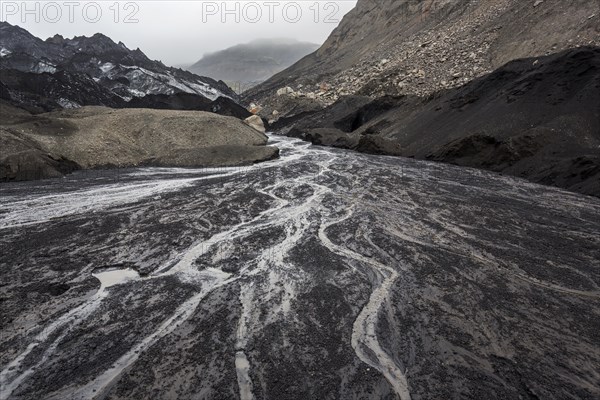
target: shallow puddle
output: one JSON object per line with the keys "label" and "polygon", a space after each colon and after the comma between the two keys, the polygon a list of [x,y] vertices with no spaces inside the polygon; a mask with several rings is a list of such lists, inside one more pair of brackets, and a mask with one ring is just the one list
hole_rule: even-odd
{"label": "shallow puddle", "polygon": [[254,400],[252,388],[252,382],[249,375],[250,364],[244,352],[242,351],[238,351],[235,358],[235,362],[237,373],[238,383],[240,391],[240,400]]}
{"label": "shallow puddle", "polygon": [[138,272],[130,268],[125,269],[120,269],[110,270],[94,273],[93,276],[100,280],[101,284],[103,288],[109,287],[139,278]]}

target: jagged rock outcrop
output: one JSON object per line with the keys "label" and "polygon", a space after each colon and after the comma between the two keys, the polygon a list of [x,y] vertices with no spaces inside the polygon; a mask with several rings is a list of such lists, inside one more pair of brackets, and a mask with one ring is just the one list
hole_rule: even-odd
{"label": "jagged rock outcrop", "polygon": [[[140,49],[130,50],[122,42],[116,43],[106,36],[99,33],[89,37],[82,36],[66,39],[58,35],[43,41],[21,28],[5,22],[0,22],[0,81],[11,90],[11,95],[2,97],[16,105],[22,105],[32,110],[36,108],[44,110],[60,108],[73,108],[85,105],[102,105],[114,107],[126,106],[127,102],[148,96],[169,96],[184,93],[212,101],[222,97],[237,100],[237,95],[223,82],[196,75],[188,71],[165,66],[162,62],[150,60]],[[27,83],[29,79],[42,82],[41,87]],[[29,74],[40,74],[39,78]]]}
{"label": "jagged rock outcrop", "polygon": [[30,72],[25,72],[13,69],[1,69],[0,74],[0,98],[13,105],[17,106],[34,113],[38,113],[67,108],[75,108],[84,105],[95,105],[119,108],[127,106],[127,102],[117,95],[95,81],[88,75],[84,73],[70,72],[62,70],[53,73],[45,72],[40,73]]}
{"label": "jagged rock outcrop", "polygon": [[229,97],[219,97],[214,100],[195,94],[182,92],[171,94],[150,94],[140,97],[134,97],[130,100],[126,101],[104,86],[91,79],[89,75],[82,73],[74,73],[62,70],[54,73],[41,73],[25,72],[11,69],[2,71],[0,81],[0,98],[13,105],[34,113],[39,113],[63,109],[77,108],[83,105],[95,105],[116,108],[141,108],[206,111],[222,115],[233,116],[240,119],[245,119],[253,114]]}

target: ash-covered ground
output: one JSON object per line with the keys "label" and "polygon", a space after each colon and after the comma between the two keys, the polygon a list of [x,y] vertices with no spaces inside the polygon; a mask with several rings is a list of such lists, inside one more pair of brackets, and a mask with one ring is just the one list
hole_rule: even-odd
{"label": "ash-covered ground", "polygon": [[373,156],[317,147],[287,138],[272,138],[281,149],[281,159],[249,167],[211,170],[149,169],[80,172],[60,180],[7,184],[0,186],[1,399],[598,399],[600,391],[600,200],[482,171],[405,159]]}

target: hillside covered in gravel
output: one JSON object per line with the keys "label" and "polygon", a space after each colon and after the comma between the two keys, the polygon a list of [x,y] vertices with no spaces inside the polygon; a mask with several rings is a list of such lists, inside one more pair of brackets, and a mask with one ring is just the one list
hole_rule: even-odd
{"label": "hillside covered in gravel", "polygon": [[348,14],[319,50],[262,84],[246,92],[243,96],[269,120],[274,131],[320,144],[346,148],[369,153],[419,158],[490,170],[600,197],[600,2],[573,0],[569,1],[547,0],[527,1],[505,0],[454,1],[440,0],[398,1],[359,0],[355,9]]}
{"label": "hillside covered in gravel", "polygon": [[1,109],[3,118],[0,128],[0,140],[3,150],[0,160],[0,180],[23,180],[56,177],[77,169],[109,168],[138,166],[205,167],[246,165],[278,157],[278,148],[266,146],[267,136],[236,118],[198,111],[183,111],[140,109],[115,109],[91,106],[36,115],[32,115],[3,103]]}
{"label": "hillside covered in gravel", "polygon": [[515,59],[547,55],[579,46],[600,46],[600,2],[587,0],[399,0],[359,0],[355,8],[347,14],[320,49],[258,86],[246,92],[243,98],[268,106],[272,103],[279,105],[278,111],[283,115],[289,109],[277,99],[276,92],[283,87],[290,87],[298,97],[307,98],[322,104],[331,104],[343,95],[364,95],[373,96],[410,94],[426,96],[439,90],[462,86],[473,79],[484,75]]}

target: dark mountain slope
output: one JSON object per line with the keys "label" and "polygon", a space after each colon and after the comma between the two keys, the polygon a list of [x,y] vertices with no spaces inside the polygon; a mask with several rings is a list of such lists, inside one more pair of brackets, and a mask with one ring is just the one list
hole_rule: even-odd
{"label": "dark mountain slope", "polygon": [[187,110],[206,111],[216,113],[222,115],[233,116],[239,119],[245,119],[253,115],[246,109],[229,98],[225,97],[220,97],[213,101],[197,95],[186,93],[178,93],[170,95],[159,94],[153,95],[149,95],[139,98],[134,98],[126,104],[126,107],[133,108],[145,108],[175,110]]}
{"label": "dark mountain slope", "polygon": [[399,155],[448,162],[521,176],[536,182],[555,185],[579,192],[600,196],[600,48],[583,47],[545,57],[516,60],[483,77],[477,79],[459,88],[443,91],[425,98],[407,96],[372,100],[362,97],[353,99],[354,109],[347,106],[348,100],[341,101],[324,110],[295,121],[291,119],[279,121],[277,127],[283,128],[293,135],[307,138],[317,143],[334,144],[369,152]]}
{"label": "dark mountain slope", "polygon": [[[33,94],[43,95],[58,104],[62,103],[69,104],[73,107],[100,104],[115,106],[110,102],[106,102],[104,98],[117,96],[125,102],[148,95],[169,95],[184,93],[200,96],[212,101],[220,97],[228,97],[237,100],[237,95],[224,83],[183,70],[165,66],[162,62],[151,60],[139,49],[130,50],[122,42],[116,43],[106,36],[98,33],[89,38],[83,36],[66,39],[58,35],[43,41],[21,28],[4,22],[0,22],[0,80],[5,76],[17,74],[10,70],[37,74],[44,73],[51,74],[60,73],[79,77],[68,79],[84,82],[98,93],[98,101],[88,101],[79,94],[79,89],[67,94],[68,86],[64,87],[60,97],[53,96],[49,93],[37,93],[34,89]],[[26,97],[32,97],[27,94],[31,88],[23,87]],[[12,89],[14,93],[18,91],[13,79]],[[98,85],[105,89],[103,94],[96,89]],[[45,104],[40,104],[40,108],[46,108]],[[97,85],[91,83],[92,79]]]}
{"label": "dark mountain slope", "polygon": [[76,108],[81,105],[95,105],[116,108],[141,108],[206,111],[243,119],[253,115],[229,97],[219,97],[214,100],[195,94],[182,92],[170,94],[149,94],[142,97],[134,97],[128,102],[84,73],[74,73],[60,70],[54,73],[40,73],[26,72],[10,69],[1,71],[0,82],[0,99],[4,100],[9,104],[19,107],[35,114],[67,108]]}
{"label": "dark mountain slope", "polygon": [[62,70],[52,73],[45,72],[41,73],[27,72],[11,69],[2,69],[0,73],[0,98],[11,104],[35,113],[50,111],[63,108],[70,108],[82,105],[98,105],[112,107],[124,107],[127,103],[122,98],[96,82],[89,75],[82,73],[74,73]]}

